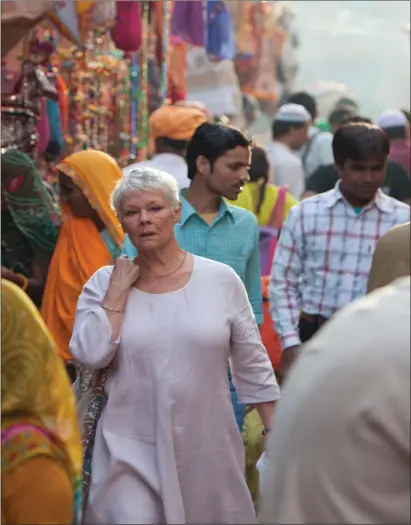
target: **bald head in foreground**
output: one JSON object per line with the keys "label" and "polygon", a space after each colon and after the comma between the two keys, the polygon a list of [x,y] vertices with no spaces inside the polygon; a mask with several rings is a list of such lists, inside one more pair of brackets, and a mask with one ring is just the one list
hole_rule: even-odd
{"label": "bald head in foreground", "polygon": [[411,233],[410,222],[393,228],[380,238],[374,253],[368,283],[368,293],[389,284],[400,277],[410,276],[411,272]]}
{"label": "bald head in foreground", "polygon": [[260,524],[283,524],[341,523],[352,524],[397,524],[410,523],[410,277],[405,277],[353,303],[338,313],[304,348],[284,387],[268,448],[269,466],[264,483],[261,507]]}

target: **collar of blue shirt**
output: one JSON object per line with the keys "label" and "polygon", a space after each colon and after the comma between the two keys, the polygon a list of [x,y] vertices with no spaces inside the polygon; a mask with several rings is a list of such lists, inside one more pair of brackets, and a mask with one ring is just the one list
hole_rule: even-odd
{"label": "collar of blue shirt", "polygon": [[[180,198],[182,205],[182,210],[180,223],[182,227],[186,224],[189,218],[195,215],[196,216],[203,220],[200,215],[190,203],[185,199],[184,195],[185,189],[180,194]],[[235,218],[231,208],[223,199],[221,199],[218,214],[217,216],[211,225],[211,227],[221,220],[222,218],[226,216],[235,222]]]}
{"label": "collar of blue shirt", "polygon": [[[390,213],[393,211],[394,207],[392,199],[388,196],[380,189],[376,193],[374,200],[369,203],[365,208],[370,208],[375,205],[380,211],[386,213]],[[331,208],[341,201],[344,201],[344,198],[339,188],[340,182],[339,180],[334,188],[334,189],[329,191],[326,196],[325,207]]]}

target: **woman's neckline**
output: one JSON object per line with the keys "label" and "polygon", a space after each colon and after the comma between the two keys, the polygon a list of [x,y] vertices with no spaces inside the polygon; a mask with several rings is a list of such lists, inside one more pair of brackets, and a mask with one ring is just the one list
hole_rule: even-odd
{"label": "woman's neckline", "polygon": [[193,265],[191,273],[187,282],[181,287],[175,290],[174,290],[167,292],[162,292],[158,293],[146,292],[134,286],[131,288],[140,294],[148,296],[155,296],[153,297],[159,296],[157,297],[165,296],[182,292],[183,291],[190,285],[193,280],[196,270],[197,258],[195,255],[191,254],[193,258]]}

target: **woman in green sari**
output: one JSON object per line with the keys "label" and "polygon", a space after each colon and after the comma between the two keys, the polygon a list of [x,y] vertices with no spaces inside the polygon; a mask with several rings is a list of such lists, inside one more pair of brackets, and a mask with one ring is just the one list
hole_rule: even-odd
{"label": "woman in green sari", "polygon": [[1,277],[13,282],[25,290],[38,308],[41,302],[49,264],[54,250],[59,232],[60,221],[57,207],[42,180],[32,160],[25,154],[16,150],[9,150],[1,156]]}

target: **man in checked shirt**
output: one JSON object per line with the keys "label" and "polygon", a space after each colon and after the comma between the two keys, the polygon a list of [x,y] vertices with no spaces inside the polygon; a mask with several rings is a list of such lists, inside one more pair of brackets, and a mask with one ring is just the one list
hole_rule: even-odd
{"label": "man in checked shirt", "polygon": [[332,190],[305,200],[291,210],[283,226],[272,267],[270,290],[271,314],[283,348],[282,372],[285,376],[299,352],[301,343],[309,340],[322,325],[338,310],[355,299],[366,294],[368,276],[374,251],[379,238],[394,226],[407,222],[410,217],[410,207],[384,194],[380,188],[385,176],[385,171],[390,148],[388,138],[379,127],[365,123],[352,123],[342,127],[335,133],[333,141],[333,155],[340,179]]}

